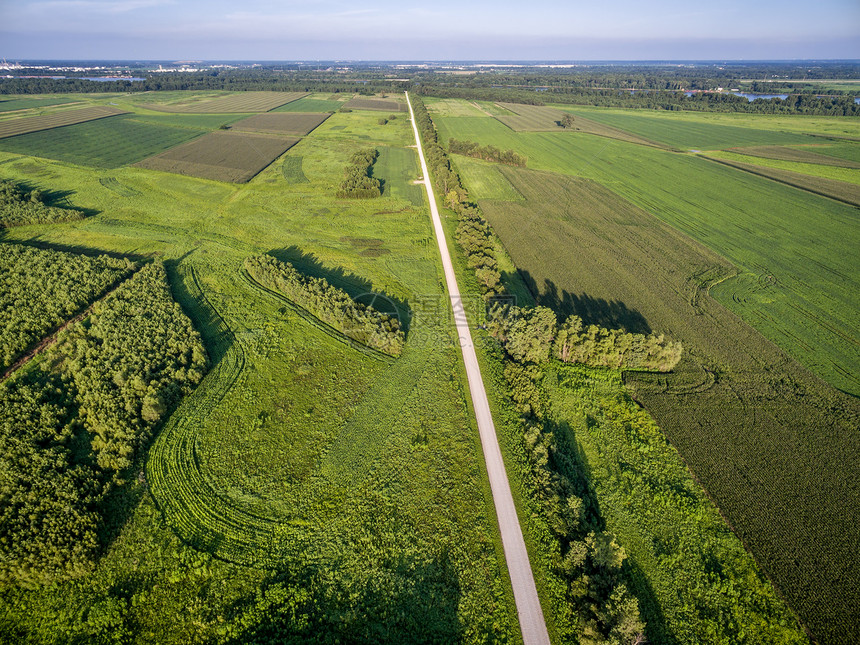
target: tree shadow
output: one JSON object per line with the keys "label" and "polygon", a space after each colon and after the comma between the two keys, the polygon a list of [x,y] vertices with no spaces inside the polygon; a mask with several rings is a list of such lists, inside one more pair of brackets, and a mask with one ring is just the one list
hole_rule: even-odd
{"label": "tree shadow", "polygon": [[[586,531],[606,531],[606,523],[601,511],[596,493],[591,483],[593,479],[588,461],[576,439],[576,431],[565,421],[559,422],[547,422],[545,426],[546,432],[552,432],[556,439],[557,450],[552,456],[555,469],[570,482],[571,491],[565,494],[572,493],[583,500],[583,515],[582,520]],[[645,632],[649,642],[667,645],[677,645],[678,641],[668,628],[663,610],[652,586],[643,570],[632,558],[628,556],[622,567],[623,578],[629,582],[633,593],[638,601],[641,619],[646,623]],[[598,423],[596,419],[590,415],[586,415],[585,423],[590,427]]]}
{"label": "tree shadow", "polygon": [[590,297],[586,294],[577,295],[564,290],[560,290],[552,280],[545,278],[542,290],[538,285],[534,277],[526,270],[518,270],[525,284],[534,297],[537,304],[551,308],[558,314],[563,316],[578,315],[586,325],[592,324],[611,329],[622,329],[629,333],[649,334],[653,331],[642,313],[636,310],[628,308],[622,301]]}
{"label": "tree shadow", "polygon": [[47,206],[56,207],[81,212],[86,218],[100,214],[100,210],[78,206],[74,205],[69,198],[77,193],[77,191],[71,190],[58,190],[43,187],[37,183],[27,180],[16,180],[15,182],[18,187],[27,192],[31,192],[37,189],[41,194],[41,201]]}
{"label": "tree shadow", "polygon": [[358,275],[352,273],[348,273],[339,267],[334,268],[325,266],[313,253],[307,253],[297,246],[293,246],[269,250],[268,254],[283,262],[292,264],[295,269],[308,276],[325,279],[329,284],[343,290],[353,299],[368,305],[372,304],[376,310],[397,317],[404,332],[408,332],[411,320],[411,310],[407,301],[401,300],[373,287],[372,283]]}
{"label": "tree shadow", "polygon": [[447,552],[429,559],[406,556],[395,557],[378,565],[370,562],[330,566],[320,563],[299,573],[279,572],[265,580],[256,595],[247,597],[234,604],[229,613],[248,627],[227,643],[234,645],[249,643],[264,644],[360,643],[365,644],[460,643],[463,635],[458,613],[461,592],[456,570]]}
{"label": "tree shadow", "polygon": [[0,241],[22,245],[40,249],[59,251],[92,257],[107,256],[116,259],[128,259],[132,261],[139,262],[150,260],[154,256],[129,253],[120,253],[80,244],[72,245],[43,240],[38,235],[26,240],[12,239],[8,240],[4,239],[3,229],[0,229]]}

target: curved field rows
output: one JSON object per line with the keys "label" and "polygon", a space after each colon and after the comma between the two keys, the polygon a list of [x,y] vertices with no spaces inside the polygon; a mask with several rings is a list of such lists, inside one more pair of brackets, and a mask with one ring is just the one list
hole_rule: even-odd
{"label": "curved field rows", "polygon": [[192,266],[188,271],[186,285],[202,307],[208,308],[211,318],[217,322],[222,347],[226,349],[221,359],[191,396],[187,397],[159,435],[149,453],[146,476],[154,499],[175,532],[186,542],[206,548],[222,559],[246,565],[265,564],[276,524],[270,519],[251,514],[232,504],[217,491],[202,473],[198,457],[197,430],[212,409],[220,403],[237,381],[246,365],[244,353],[234,334],[205,296]]}

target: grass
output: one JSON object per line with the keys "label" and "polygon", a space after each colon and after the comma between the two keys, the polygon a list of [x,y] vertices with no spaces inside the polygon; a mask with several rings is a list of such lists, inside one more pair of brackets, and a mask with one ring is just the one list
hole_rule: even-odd
{"label": "grass", "polygon": [[221,181],[244,183],[251,179],[296,143],[299,139],[258,134],[225,132],[212,132],[200,138],[139,162],[138,167]]}
{"label": "grass", "polygon": [[405,103],[391,99],[377,99],[353,98],[342,106],[349,109],[362,110],[366,110],[383,111],[391,113],[403,112],[408,110]]}
{"label": "grass", "polygon": [[482,200],[486,199],[510,201],[517,201],[523,199],[500,170],[499,164],[481,161],[460,155],[452,155],[454,163],[464,185],[472,199]]}
{"label": "grass", "polygon": [[816,150],[816,146],[807,145],[794,147],[780,146],[757,146],[731,149],[730,152],[776,161],[780,161],[801,163],[807,166],[816,165],[833,166],[845,168],[860,168],[860,163],[855,162],[824,154],[819,154]]}
{"label": "grass", "polygon": [[409,149],[386,146],[379,149],[379,155],[373,166],[373,176],[383,180],[383,194],[405,200],[414,206],[423,206],[425,198],[423,186],[415,183],[420,174],[415,154]]}
{"label": "grass", "polygon": [[49,130],[21,135],[0,141],[0,150],[21,155],[40,157],[95,168],[115,168],[133,163],[204,134],[207,130],[190,127],[175,127],[140,121],[130,115],[121,115]]}
{"label": "grass", "polygon": [[59,112],[38,116],[31,116],[0,121],[0,139],[86,122],[122,114],[123,111],[108,106],[93,106],[84,108]]}
{"label": "grass", "polygon": [[294,185],[295,184],[308,183],[308,179],[304,174],[302,170],[302,156],[287,155],[283,160],[282,166],[281,166],[283,175],[288,184]]}
{"label": "grass", "polygon": [[[749,307],[745,317],[765,316],[761,302],[773,302],[778,292],[772,278],[725,280],[735,269],[719,256],[591,180],[510,168],[502,170],[526,200],[518,203],[481,201],[483,210],[539,302],[564,313],[576,313],[589,322],[636,331],[667,332],[684,343],[685,358],[672,375],[629,374],[625,380],[672,441],[741,538],[804,621],[823,641],[842,630],[852,633],[860,627],[845,608],[855,602],[860,569],[846,565],[848,543],[859,538],[847,508],[860,503],[853,485],[843,477],[860,452],[852,427],[860,414],[857,400],[826,386],[708,296],[726,289]],[[820,234],[820,229],[800,219],[791,235]],[[782,301],[786,317],[804,292]],[[811,345],[816,339],[808,324],[798,330]],[[791,554],[816,553],[815,562]]]}
{"label": "grass", "polygon": [[856,163],[860,163],[860,144],[856,143],[833,143],[835,144],[820,145],[816,146],[815,150],[823,155],[831,156],[836,158],[850,161]]}
{"label": "grass", "polygon": [[467,116],[483,116],[486,114],[472,102],[456,99],[426,99],[425,103],[428,110],[432,116],[452,116],[456,117]]}
{"label": "grass", "polygon": [[[174,295],[203,335],[214,367],[193,396],[187,399],[157,438],[148,467],[132,484],[139,497],[94,573],[41,590],[0,589],[5,607],[0,628],[25,640],[100,640],[96,617],[106,610],[115,621],[109,632],[132,643],[249,642],[254,636],[236,632],[243,620],[252,621],[258,597],[290,575],[323,624],[308,639],[376,641],[382,631],[407,638],[418,631],[438,635],[437,641],[517,641],[517,625],[477,436],[467,412],[456,348],[448,330],[413,320],[401,371],[359,353],[284,309],[284,303],[248,283],[239,271],[246,256],[267,251],[358,296],[368,292],[385,293],[405,313],[418,295],[439,295],[439,264],[426,212],[394,190],[375,200],[338,200],[332,197],[351,154],[367,145],[401,150],[388,154],[386,180],[396,189],[416,167],[406,118],[378,127],[378,113],[337,114],[296,145],[285,159],[300,157],[304,183],[286,183],[283,167],[274,163],[249,184],[234,185],[124,166],[103,174],[71,164],[24,159],[0,151],[3,174],[26,178],[28,164],[39,166],[55,191],[72,191],[74,204],[101,213],[64,229],[30,226],[3,232],[3,239],[93,253],[109,252],[165,258]],[[432,599],[423,626],[408,622]],[[369,450],[373,460],[356,458]]]}

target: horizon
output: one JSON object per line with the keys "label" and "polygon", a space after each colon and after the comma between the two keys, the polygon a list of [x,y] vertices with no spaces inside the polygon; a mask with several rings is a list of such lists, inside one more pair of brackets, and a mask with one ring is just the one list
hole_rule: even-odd
{"label": "horizon", "polygon": [[807,2],[766,0],[753,6],[740,0],[728,0],[717,7],[692,8],[679,0],[657,0],[644,6],[631,0],[622,0],[607,7],[573,6],[554,0],[536,0],[528,5],[480,0],[466,6],[443,0],[426,9],[423,5],[380,1],[357,9],[339,0],[311,5],[249,0],[238,9],[226,0],[176,2],[172,0],[23,0],[0,7],[0,37],[7,59],[44,60],[341,60],[364,61],[471,60],[510,61],[851,60],[860,50],[860,6],[852,0],[822,0],[810,14]]}

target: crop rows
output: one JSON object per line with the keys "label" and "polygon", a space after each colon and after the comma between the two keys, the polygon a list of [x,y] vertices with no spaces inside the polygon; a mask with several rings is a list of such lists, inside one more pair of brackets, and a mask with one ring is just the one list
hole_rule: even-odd
{"label": "crop rows", "polygon": [[778,146],[773,145],[769,146],[755,146],[729,149],[730,151],[749,156],[786,161],[851,168],[860,168],[860,163],[850,160],[818,153],[811,146],[799,147]]}
{"label": "crop rows", "polygon": [[0,121],[0,139],[35,132],[91,121],[127,113],[122,110],[108,106],[93,106],[91,107],[71,110],[59,111],[51,114]]}
{"label": "crop rows", "polygon": [[288,112],[284,113],[277,113],[259,114],[237,122],[232,125],[232,130],[237,131],[262,132],[300,137],[308,134],[325,121],[330,115],[326,113],[309,113]]}
{"label": "crop rows", "polygon": [[259,134],[220,132],[210,133],[200,138],[139,162],[139,167],[214,180],[241,183],[247,182],[265,168],[278,157],[298,142],[297,138],[278,137]]}
{"label": "crop rows", "polygon": [[[859,604],[860,568],[848,545],[860,538],[853,508],[860,508],[860,492],[852,466],[860,457],[860,446],[852,429],[860,420],[860,403],[826,386],[707,295],[710,284],[734,273],[731,264],[596,184],[579,179],[503,167],[504,174],[527,199],[524,203],[481,201],[482,209],[540,302],[612,326],[664,331],[683,341],[686,355],[671,375],[628,374],[626,380],[674,444],[756,558],[812,631],[823,636],[856,632],[860,627],[847,608]],[[756,287],[774,292],[768,271]],[[719,284],[720,290],[732,288],[732,279]]]}
{"label": "crop rows", "polygon": [[145,104],[146,109],[164,112],[189,114],[254,113],[267,112],[273,109],[306,96],[305,92],[243,92],[218,98],[189,103],[167,104]]}
{"label": "crop rows", "polygon": [[398,101],[386,99],[373,99],[353,98],[343,106],[349,109],[372,110],[390,112],[407,111],[408,109],[404,103]]}

